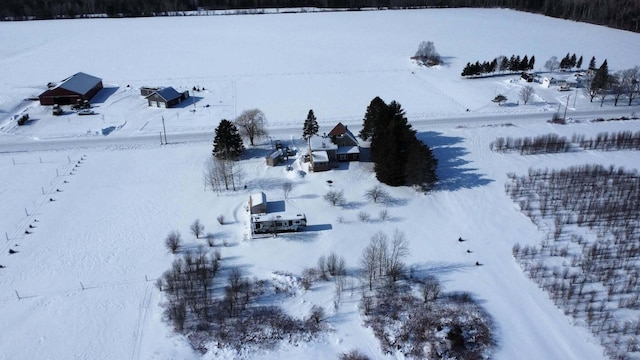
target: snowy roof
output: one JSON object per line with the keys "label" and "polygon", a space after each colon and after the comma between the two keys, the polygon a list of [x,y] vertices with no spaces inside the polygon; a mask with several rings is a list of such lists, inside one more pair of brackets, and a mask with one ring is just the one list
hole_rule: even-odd
{"label": "snowy roof", "polygon": [[345,146],[343,147],[339,147],[337,153],[338,154],[359,154],[360,152],[360,150],[358,146],[353,146],[349,147]]}
{"label": "snowy roof", "polygon": [[80,94],[86,94],[98,84],[102,81],[101,79],[91,75],[81,72],[79,72],[64,80],[58,87]]}
{"label": "snowy roof", "polygon": [[327,152],[325,151],[313,151],[312,154],[313,159],[313,163],[329,162],[329,158]]}
{"label": "snowy roof", "polygon": [[317,136],[313,136],[310,140],[311,149],[312,151],[321,150],[333,150],[337,149],[337,145],[333,144],[329,138]]}
{"label": "snowy roof", "polygon": [[266,199],[266,194],[263,192],[259,192],[261,193],[257,193],[250,195],[250,206],[256,206],[264,204],[266,204],[267,200]]}

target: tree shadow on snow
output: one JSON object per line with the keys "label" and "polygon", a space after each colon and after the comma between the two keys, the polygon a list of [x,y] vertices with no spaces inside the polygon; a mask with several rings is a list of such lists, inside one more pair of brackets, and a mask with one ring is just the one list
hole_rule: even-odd
{"label": "tree shadow on snow", "polygon": [[432,150],[434,155],[438,160],[437,174],[439,179],[436,190],[452,191],[467,188],[472,188],[486,185],[494,181],[484,177],[484,175],[477,172],[477,168],[468,167],[471,162],[462,158],[469,153],[464,147],[455,145],[462,143],[464,138],[445,136],[441,133],[428,131],[416,134],[417,138],[427,144]]}

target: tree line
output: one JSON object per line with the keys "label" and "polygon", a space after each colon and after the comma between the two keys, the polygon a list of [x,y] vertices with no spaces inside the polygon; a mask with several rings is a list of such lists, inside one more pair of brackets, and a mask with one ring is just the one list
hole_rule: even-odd
{"label": "tree line", "polygon": [[461,76],[468,77],[474,77],[481,76],[498,72],[504,73],[505,72],[513,73],[533,70],[535,63],[535,57],[533,54],[530,59],[526,54],[521,59],[520,55],[511,55],[511,57],[501,56],[495,58],[491,61],[483,61],[481,64],[479,60],[472,64],[469,61],[463,69]]}
{"label": "tree line", "polygon": [[231,9],[288,8],[298,7],[337,8],[357,10],[364,8],[415,8],[438,7],[473,7],[486,8],[501,7],[541,14],[553,17],[597,24],[636,32],[640,31],[640,3],[634,0],[595,0],[591,1],[575,0],[558,1],[554,0],[100,0],[5,0],[0,3],[0,19],[11,20],[70,18],[101,14],[112,17],[128,16],[126,17],[169,15],[185,11]]}

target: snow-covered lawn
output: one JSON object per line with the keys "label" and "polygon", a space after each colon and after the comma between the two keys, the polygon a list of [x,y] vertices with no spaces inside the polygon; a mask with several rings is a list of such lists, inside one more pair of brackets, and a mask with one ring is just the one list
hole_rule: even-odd
{"label": "snow-covered lawn", "polygon": [[[591,123],[600,106],[579,93],[572,92],[567,116],[583,121],[562,126],[544,122],[567,101],[564,93],[535,86],[537,96],[531,105],[498,106],[489,101],[502,92],[515,104],[521,84],[515,75],[469,81],[458,76],[466,62],[514,54],[535,54],[537,70],[551,56],[563,57],[566,51],[608,60],[610,69],[624,69],[639,64],[638,34],[504,10],[464,9],[139,19],[110,19],[0,23],[0,203],[0,265],[0,325],[0,359],[163,359],[200,357],[162,321],[162,295],[153,284],[174,259],[163,244],[169,231],[180,230],[188,250],[206,242],[192,237],[188,227],[197,217],[216,238],[225,267],[239,266],[252,277],[271,278],[274,272],[298,273],[332,251],[344,256],[348,269],[355,272],[363,248],[377,231],[404,230],[412,250],[406,260],[418,273],[437,275],[446,291],[470,291],[495,319],[498,340],[497,359],[603,359],[597,339],[556,308],[548,296],[523,274],[510,252],[514,243],[535,244],[545,236],[504,193],[508,173],[525,174],[530,167],[564,168],[576,164],[593,163],[638,168],[638,151],[601,152],[589,151],[552,155],[523,156],[490,152],[489,143],[499,136],[570,135],[639,129],[638,121]],[[419,134],[439,158],[440,187],[426,196],[407,188],[385,188],[395,201],[388,206],[390,221],[376,220],[382,205],[367,203],[363,192],[377,184],[370,163],[351,163],[325,173],[302,173],[303,166],[266,168],[263,157],[269,149],[269,139],[251,150],[242,162],[248,188],[219,194],[204,189],[203,167],[212,149],[213,130],[222,118],[232,119],[244,109],[259,108],[267,115],[275,138],[303,149],[302,122],[309,109],[313,109],[326,133],[340,120],[357,131],[369,101],[376,96],[400,102]],[[345,291],[338,311],[333,308],[333,284],[320,282],[281,303],[292,316],[305,317],[314,303],[326,308],[331,331],[315,342],[252,354],[250,358],[336,358],[336,354],[357,348],[372,358],[385,358],[370,329],[363,328],[358,308],[359,290]],[[104,79],[106,90],[94,105],[97,115],[80,117],[72,113],[54,118],[49,109],[21,99],[38,95],[49,81],[60,80],[81,70]],[[248,240],[245,207],[250,193],[264,190],[269,200],[307,214],[309,230],[299,233]],[[197,101],[175,109],[148,108],[137,87],[147,85],[206,89],[192,94]],[[430,69],[418,67],[409,60],[422,40],[432,40],[448,64]],[[321,198],[332,189],[345,191],[346,205],[334,208]],[[603,117],[629,115],[639,108],[605,105]],[[34,121],[19,128],[11,117],[26,110]],[[166,121],[169,145],[161,146],[162,116]],[[282,182],[295,183],[289,198],[283,199]],[[231,353],[211,351],[204,358],[233,357]],[[359,222],[358,213],[368,212],[374,221]],[[531,28],[524,39],[519,29],[524,23]],[[229,221],[223,226],[215,220],[219,214]],[[107,136],[101,130],[115,127]]]}

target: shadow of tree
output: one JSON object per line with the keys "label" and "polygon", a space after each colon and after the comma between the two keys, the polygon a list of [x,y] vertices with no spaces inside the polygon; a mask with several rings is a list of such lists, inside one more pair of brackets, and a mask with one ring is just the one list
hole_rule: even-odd
{"label": "shadow of tree", "polygon": [[472,188],[486,185],[494,181],[484,177],[484,175],[477,172],[477,168],[468,167],[471,162],[462,158],[469,153],[464,147],[455,145],[462,143],[463,138],[459,137],[444,136],[442,133],[428,131],[416,133],[417,138],[427,144],[432,150],[434,155],[438,160],[437,174],[439,179],[436,190],[454,191],[464,188]]}

